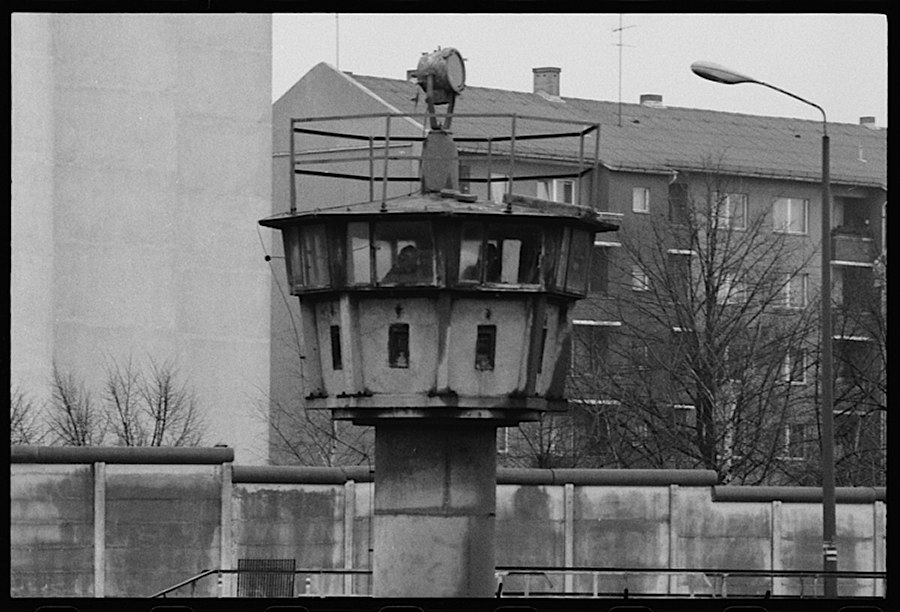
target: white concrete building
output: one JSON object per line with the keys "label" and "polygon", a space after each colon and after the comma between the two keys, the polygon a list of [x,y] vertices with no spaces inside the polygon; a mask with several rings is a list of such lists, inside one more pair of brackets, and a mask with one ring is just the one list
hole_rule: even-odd
{"label": "white concrete building", "polygon": [[53,362],[74,373],[99,397],[106,365],[112,361],[173,360],[199,400],[207,419],[205,443],[231,445],[242,463],[263,463],[267,456],[267,428],[255,407],[263,406],[269,379],[270,274],[255,222],[271,211],[271,15],[97,14],[13,14],[12,19],[12,131],[10,383],[38,399],[48,396]]}

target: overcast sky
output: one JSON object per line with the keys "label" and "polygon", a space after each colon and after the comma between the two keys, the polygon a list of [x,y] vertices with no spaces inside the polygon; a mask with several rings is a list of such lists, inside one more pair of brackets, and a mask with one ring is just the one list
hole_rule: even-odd
{"label": "overcast sky", "polygon": [[532,68],[543,66],[561,67],[560,83],[562,96],[619,101],[621,49],[621,101],[635,104],[643,93],[661,94],[665,105],[819,120],[821,115],[813,108],[767,88],[749,84],[727,86],[700,79],[689,70],[692,61],[712,61],[794,93],[824,107],[830,121],[858,123],[860,116],[875,116],[878,126],[887,126],[887,18],[880,14],[669,14],[651,13],[601,14],[475,14],[298,13],[273,15],[273,101],[314,66],[323,60],[347,72],[404,79],[407,69],[415,68],[421,54],[442,47],[456,47],[466,60],[467,85],[523,91],[532,90]]}

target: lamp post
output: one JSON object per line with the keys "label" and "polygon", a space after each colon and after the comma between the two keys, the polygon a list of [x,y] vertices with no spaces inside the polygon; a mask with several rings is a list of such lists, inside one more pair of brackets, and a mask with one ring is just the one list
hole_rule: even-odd
{"label": "lamp post", "polygon": [[818,109],[822,115],[822,220],[821,279],[822,293],[821,304],[822,364],[821,369],[822,407],[823,516],[823,568],[825,572],[824,593],[827,598],[837,597],[836,577],[832,573],[837,571],[835,495],[833,417],[833,377],[831,291],[831,239],[830,144],[827,128],[826,113],[822,107],[790,92],[711,62],[696,62],[691,65],[692,72],[705,79],[729,85],[747,83],[761,85],[786,95]]}

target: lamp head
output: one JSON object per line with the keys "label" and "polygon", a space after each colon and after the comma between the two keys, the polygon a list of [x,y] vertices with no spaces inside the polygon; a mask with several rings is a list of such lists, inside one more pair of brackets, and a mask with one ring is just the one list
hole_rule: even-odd
{"label": "lamp head", "polygon": [[446,104],[453,98],[461,93],[465,87],[465,68],[464,61],[459,51],[454,48],[439,49],[431,53],[422,53],[415,73],[420,87],[427,92],[428,77],[432,77],[432,100],[435,105]]}
{"label": "lamp head", "polygon": [[734,71],[712,62],[698,61],[691,64],[691,70],[696,74],[702,78],[716,82],[727,84],[754,83],[760,82],[753,78]]}

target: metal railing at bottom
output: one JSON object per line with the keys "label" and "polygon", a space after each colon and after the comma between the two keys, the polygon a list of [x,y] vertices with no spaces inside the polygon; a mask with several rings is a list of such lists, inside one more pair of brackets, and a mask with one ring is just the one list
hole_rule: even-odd
{"label": "metal railing at bottom", "polygon": [[[546,566],[502,566],[495,569],[496,597],[613,597],[632,596],[638,598],[667,597],[700,597],[719,598],[757,596],[764,597],[823,597],[823,571],[789,570],[751,570],[708,568],[618,568],[596,567],[563,568]],[[303,578],[295,589],[295,596],[371,596],[371,569],[329,568],[299,568],[292,570],[265,570],[267,574],[292,573]],[[839,597],[883,596],[885,592],[886,571],[841,571],[830,574],[838,579]],[[178,596],[195,596],[198,583],[216,576],[216,585],[212,590],[214,597],[233,597],[235,585],[227,584],[227,577],[247,572],[259,574],[261,570],[210,569],[149,596],[158,599],[187,588],[188,594],[181,592]],[[840,581],[853,581],[843,588]],[[368,577],[368,580],[353,580],[359,577]],[[210,597],[208,588],[202,596]]]}
{"label": "metal railing at bottom", "polygon": [[[306,568],[284,569],[224,569],[219,568],[204,570],[196,575],[151,595],[150,598],[164,598],[173,593],[187,589],[189,594],[178,593],[179,597],[192,597],[196,595],[197,587],[203,581],[216,577],[213,597],[234,597],[234,585],[228,584],[228,576],[244,574],[255,575],[263,574],[270,575],[292,574],[296,577],[306,575],[299,582],[300,586],[295,588],[294,596],[317,596],[330,595],[351,596],[356,595],[369,596],[370,586],[366,586],[363,593],[353,592],[357,590],[353,582],[354,576],[371,576],[372,570],[366,569],[334,568]],[[203,597],[209,597],[209,590],[204,590]],[[260,595],[266,596],[265,592]]]}
{"label": "metal railing at bottom", "polygon": [[[608,597],[700,597],[718,598],[755,596],[766,597],[823,597],[823,579],[827,572],[808,570],[758,570],[706,568],[656,568],[586,567],[572,568],[521,566],[496,567],[497,596]],[[885,593],[886,571],[841,571],[828,574],[838,579],[839,596],[855,597],[864,596],[882,597]]]}

